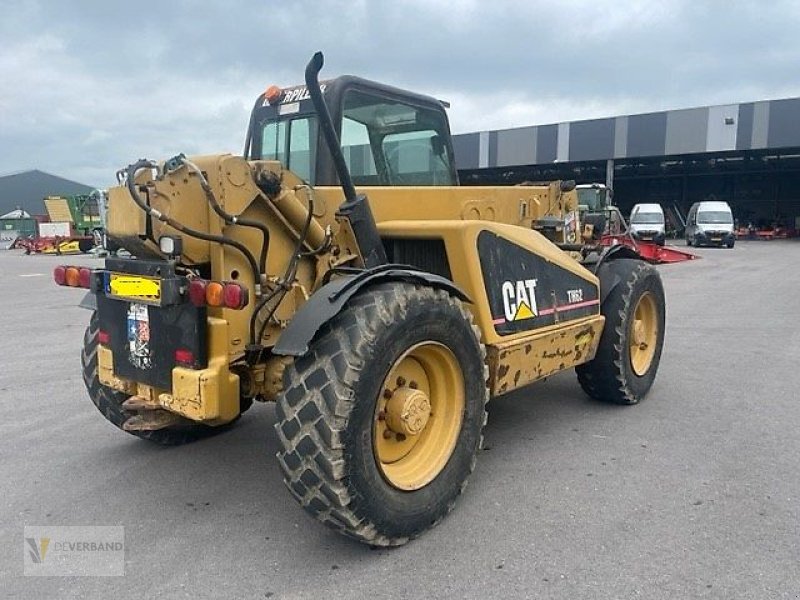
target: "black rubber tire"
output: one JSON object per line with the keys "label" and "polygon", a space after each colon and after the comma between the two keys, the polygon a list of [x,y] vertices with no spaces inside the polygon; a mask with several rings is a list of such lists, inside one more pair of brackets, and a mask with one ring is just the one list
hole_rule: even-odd
{"label": "black rubber tire", "polygon": [[[359,294],[317,334],[306,355],[297,359],[284,373],[284,391],[277,400],[275,426],[280,448],[277,457],[288,489],[308,513],[326,525],[350,537],[373,546],[394,546],[403,544],[438,523],[452,508],[473,470],[486,419],[488,369],[479,331],[461,301],[440,290],[403,283],[383,283]],[[451,458],[431,483],[415,491],[401,491],[384,480],[373,454],[372,434],[376,403],[384,380],[395,360],[414,344],[428,340],[443,343],[457,356],[465,382],[465,409],[462,427]]]}
{"label": "black rubber tire", "polygon": [[[651,265],[643,261],[634,259],[619,259],[614,266],[623,270],[621,280],[608,294],[601,305],[601,312],[606,318],[595,359],[576,368],[579,383],[585,392],[594,399],[610,403],[630,405],[639,403],[650,389],[656,376],[662,351],[665,327],[665,296],[659,272]],[[648,291],[654,295],[658,316],[658,330],[656,348],[649,369],[641,376],[637,375],[631,366],[629,340],[634,311],[640,297]]]}
{"label": "black rubber tire", "polygon": [[728,249],[732,249],[734,246],[735,242],[728,242],[727,244],[726,242],[726,246]]}
{"label": "black rubber tire", "polygon": [[686,243],[687,247],[691,247],[692,246],[692,242],[690,238],[688,236],[686,239]]}
{"label": "black rubber tire", "polygon": [[[95,406],[107,420],[123,432],[123,423],[135,413],[123,410],[121,405],[129,396],[111,389],[101,384],[98,375],[97,349],[98,345],[97,337],[98,329],[96,312],[93,312],[84,336],[84,343],[81,356],[83,379],[90,398]],[[171,446],[185,444],[220,432],[229,428],[232,423],[218,427],[213,427],[197,423],[189,423],[183,425],[152,431],[125,431],[127,433],[160,445]]]}

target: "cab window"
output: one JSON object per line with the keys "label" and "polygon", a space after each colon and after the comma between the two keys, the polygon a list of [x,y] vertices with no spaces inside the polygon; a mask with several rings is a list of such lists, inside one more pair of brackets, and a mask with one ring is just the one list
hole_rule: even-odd
{"label": "cab window", "polygon": [[315,162],[315,142],[317,135],[317,122],[315,116],[306,116],[293,119],[267,122],[263,128],[261,144],[261,160],[277,160],[305,181],[313,185],[313,166]]}
{"label": "cab window", "polygon": [[416,106],[354,90],[345,93],[341,132],[341,141],[344,155],[355,185],[427,186],[436,185],[454,185],[452,158],[445,142],[448,132],[444,114],[440,111]]}

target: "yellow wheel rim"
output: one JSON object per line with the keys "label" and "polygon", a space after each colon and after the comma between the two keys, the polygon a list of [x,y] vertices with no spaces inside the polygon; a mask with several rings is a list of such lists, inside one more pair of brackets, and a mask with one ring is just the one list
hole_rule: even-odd
{"label": "yellow wheel rim", "polygon": [[458,360],[448,348],[437,342],[424,342],[411,347],[394,363],[382,385],[376,405],[373,430],[373,448],[376,461],[385,479],[396,488],[407,491],[420,489],[432,481],[445,467],[454,450],[461,429],[465,406],[465,391],[464,380]]}
{"label": "yellow wheel rim", "polygon": [[629,335],[630,345],[630,361],[634,372],[641,377],[649,370],[655,354],[658,336],[658,312],[655,297],[651,292],[645,292],[639,299],[634,310],[634,316],[630,326],[631,330]]}

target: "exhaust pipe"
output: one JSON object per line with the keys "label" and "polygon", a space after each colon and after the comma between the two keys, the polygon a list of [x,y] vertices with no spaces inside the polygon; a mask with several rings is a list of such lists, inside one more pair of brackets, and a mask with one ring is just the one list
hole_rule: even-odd
{"label": "exhaust pipe", "polygon": [[330,153],[345,196],[345,202],[337,209],[336,218],[339,223],[348,225],[353,234],[366,269],[387,263],[387,257],[366,195],[356,193],[330,114],[319,85],[318,75],[324,64],[323,52],[316,52],[307,65],[305,72],[305,82],[319,120],[319,125]]}

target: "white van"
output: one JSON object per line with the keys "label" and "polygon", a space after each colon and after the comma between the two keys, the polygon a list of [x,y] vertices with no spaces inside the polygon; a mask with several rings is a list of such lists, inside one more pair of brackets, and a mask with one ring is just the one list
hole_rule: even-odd
{"label": "white van", "polygon": [[646,203],[642,204],[636,204],[633,208],[630,217],[630,233],[635,239],[643,241],[651,241],[663,246],[665,242],[665,222],[663,209],[660,204]]}
{"label": "white van", "polygon": [[713,245],[720,246],[724,245],[732,249],[735,242],[734,225],[731,207],[725,201],[704,201],[693,204],[688,214],[685,231],[686,243],[690,246]]}

